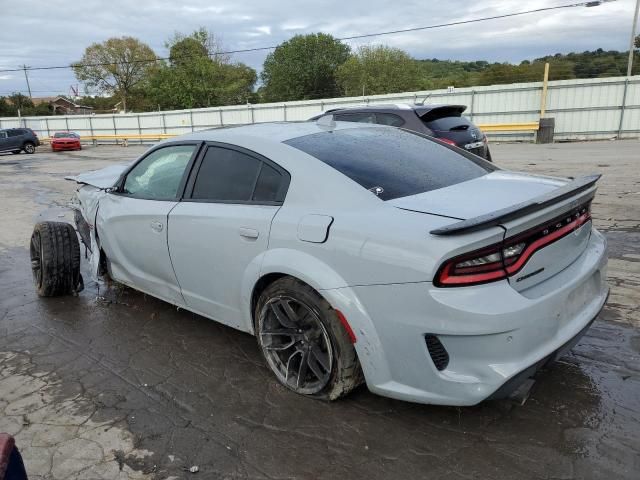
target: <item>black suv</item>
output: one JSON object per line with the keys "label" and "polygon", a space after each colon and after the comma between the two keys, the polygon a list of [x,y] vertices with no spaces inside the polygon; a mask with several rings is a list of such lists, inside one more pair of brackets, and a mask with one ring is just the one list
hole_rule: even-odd
{"label": "black suv", "polygon": [[468,108],[464,105],[423,105],[394,104],[390,105],[374,105],[333,109],[309,119],[316,120],[322,116],[331,114],[336,121],[344,121],[381,124],[399,127],[434,137],[448,144],[462,148],[492,162],[486,135],[476,126],[461,114]]}
{"label": "black suv", "polygon": [[36,153],[35,152],[36,147],[40,145],[40,141],[34,131],[28,128],[14,128],[10,129],[4,129],[0,130],[0,152],[11,152],[15,154],[20,153],[20,151],[30,154]]}

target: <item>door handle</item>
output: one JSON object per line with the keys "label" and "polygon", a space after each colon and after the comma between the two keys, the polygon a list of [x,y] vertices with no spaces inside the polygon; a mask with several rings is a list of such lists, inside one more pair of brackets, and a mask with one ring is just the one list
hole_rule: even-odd
{"label": "door handle", "polygon": [[239,235],[243,237],[249,239],[257,239],[259,236],[259,231],[251,228],[245,227],[240,227],[239,230]]}
{"label": "door handle", "polygon": [[162,223],[158,221],[152,221],[150,224],[151,229],[157,232],[162,232],[163,230],[163,223]]}

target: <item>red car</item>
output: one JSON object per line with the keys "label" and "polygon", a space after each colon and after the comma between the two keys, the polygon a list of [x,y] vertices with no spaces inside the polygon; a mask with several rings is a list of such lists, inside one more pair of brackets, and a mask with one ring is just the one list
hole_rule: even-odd
{"label": "red car", "polygon": [[80,136],[73,132],[58,132],[53,135],[51,142],[51,147],[53,151],[70,150],[81,150]]}

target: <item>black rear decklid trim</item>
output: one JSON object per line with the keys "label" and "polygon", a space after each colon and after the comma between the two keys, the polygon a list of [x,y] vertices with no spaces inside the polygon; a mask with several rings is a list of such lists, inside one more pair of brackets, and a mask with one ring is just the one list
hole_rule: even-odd
{"label": "black rear decklid trim", "polygon": [[518,204],[483,215],[458,222],[430,231],[431,234],[442,236],[473,232],[492,226],[496,226],[502,223],[533,212],[541,210],[551,204],[556,203],[588,189],[596,183],[602,175],[595,174],[578,178],[563,186],[557,189],[535,198]]}

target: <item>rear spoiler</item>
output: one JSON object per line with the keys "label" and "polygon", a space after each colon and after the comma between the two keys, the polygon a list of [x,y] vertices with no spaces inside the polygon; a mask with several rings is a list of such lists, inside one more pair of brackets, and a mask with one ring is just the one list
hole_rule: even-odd
{"label": "rear spoiler", "polygon": [[535,198],[494,212],[458,222],[430,231],[431,234],[441,236],[461,234],[480,230],[492,226],[496,226],[502,223],[521,216],[541,210],[550,205],[563,200],[583,191],[587,190],[597,182],[601,176],[600,174],[595,174],[578,178],[557,189]]}

